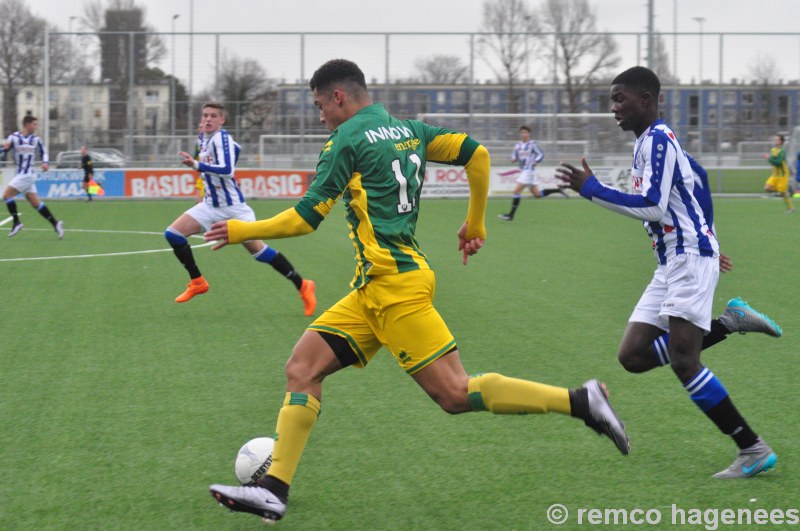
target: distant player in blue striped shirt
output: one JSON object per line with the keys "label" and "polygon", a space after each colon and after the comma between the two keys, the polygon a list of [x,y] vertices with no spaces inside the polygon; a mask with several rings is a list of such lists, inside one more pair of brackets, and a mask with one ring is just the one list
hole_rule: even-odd
{"label": "distant player in blue striped shirt", "polygon": [[516,144],[512,153],[511,160],[518,164],[520,171],[512,197],[512,206],[509,214],[500,214],[498,218],[508,221],[512,221],[521,201],[523,191],[528,187],[535,198],[545,197],[553,193],[559,193],[567,197],[566,193],[559,188],[540,190],[538,175],[535,168],[544,158],[544,153],[535,141],[531,139],[531,128],[524,124],[519,130],[521,140]]}
{"label": "distant player in blue striped shirt", "polygon": [[12,151],[16,174],[4,191],[3,199],[13,219],[13,225],[8,235],[12,237],[20,232],[24,226],[20,221],[15,198],[19,193],[23,194],[29,203],[46,219],[52,224],[59,238],[63,238],[64,233],[63,222],[55,219],[47,206],[40,200],[36,186],[36,177],[34,171],[36,154],[40,157],[42,165],[42,171],[48,171],[49,164],[47,151],[40,137],[35,134],[39,122],[34,116],[28,115],[23,118],[21,131],[15,132],[8,137],[3,145],[3,151],[7,153]]}
{"label": "distant player in blue striped shirt", "polygon": [[[172,247],[177,258],[189,273],[190,281],[185,291],[176,298],[176,302],[182,303],[208,291],[209,285],[200,272],[187,239],[192,235],[209,230],[213,223],[232,219],[255,221],[255,214],[248,204],[235,179],[235,167],[238,160],[240,147],[223,127],[225,120],[225,109],[221,103],[210,102],[203,105],[201,122],[202,134],[198,137],[199,151],[196,157],[186,152],[179,152],[183,164],[199,171],[204,182],[204,200],[188,210],[172,223],[165,231],[165,237]],[[305,316],[312,315],[316,306],[315,285],[311,280],[303,279],[286,257],[259,239],[241,243],[257,261],[269,264],[295,285],[303,302]]]}
{"label": "distant player in blue striped shirt", "polygon": [[557,177],[582,196],[608,209],[643,221],[645,229],[652,239],[658,265],[653,277],[633,311],[621,342],[619,357],[626,369],[641,373],[642,367],[630,360],[631,352],[639,352],[641,345],[651,343],[668,331],[670,365],[692,400],[723,433],[730,436],[739,448],[739,454],[730,466],[714,475],[719,478],[744,478],[772,469],[778,461],[775,453],[750,427],[735,407],[720,380],[699,361],[705,334],[710,333],[712,304],[720,270],[718,241],[706,221],[703,210],[694,194],[695,181],[692,166],[671,129],[659,118],[658,101],[660,82],[656,74],[644,67],[634,67],[621,73],[614,79],[610,90],[611,110],[620,128],[636,134],[632,172],[634,193],[627,193],[608,187],[595,178],[584,158],[580,169],[567,163],[557,170]]}

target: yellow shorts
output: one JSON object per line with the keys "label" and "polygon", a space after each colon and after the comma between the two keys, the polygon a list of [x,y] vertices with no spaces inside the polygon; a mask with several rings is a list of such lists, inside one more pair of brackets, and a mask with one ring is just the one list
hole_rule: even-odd
{"label": "yellow shorts", "polygon": [[386,346],[408,374],[413,374],[455,348],[455,339],[432,303],[435,290],[435,276],[432,270],[417,270],[398,274],[375,276],[364,286],[351,292],[326,311],[309,326],[309,330],[337,335],[346,340],[358,359],[356,366],[365,367],[382,345]]}
{"label": "yellow shorts", "polygon": [[771,189],[777,192],[786,192],[788,189],[788,177],[778,177],[772,176],[767,179],[765,184],[765,188]]}

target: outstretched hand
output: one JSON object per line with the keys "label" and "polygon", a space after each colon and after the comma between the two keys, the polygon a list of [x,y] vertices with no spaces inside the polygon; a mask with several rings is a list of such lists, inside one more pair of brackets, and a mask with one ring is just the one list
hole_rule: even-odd
{"label": "outstretched hand", "polygon": [[561,167],[556,168],[556,178],[563,182],[558,186],[569,188],[579,193],[585,182],[593,173],[586,161],[585,157],[581,158],[582,169],[563,162]]}
{"label": "outstretched hand", "polygon": [[203,237],[206,242],[217,241],[218,243],[212,247],[212,250],[217,250],[229,244],[228,221],[220,221],[213,224],[209,230],[205,232]]}
{"label": "outstretched hand", "polygon": [[462,259],[462,264],[467,265],[469,256],[474,255],[479,251],[486,241],[478,237],[474,237],[469,239],[466,238],[467,228],[467,224],[466,220],[458,232],[458,237],[459,241],[458,250],[462,251],[463,254]]}
{"label": "outstretched hand", "polygon": [[182,163],[187,166],[190,167],[194,168],[195,160],[188,152],[182,151],[178,153],[178,156],[182,158]]}

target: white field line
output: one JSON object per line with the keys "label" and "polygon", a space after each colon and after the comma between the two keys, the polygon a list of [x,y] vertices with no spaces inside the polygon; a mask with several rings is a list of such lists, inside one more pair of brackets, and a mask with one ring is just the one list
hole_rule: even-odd
{"label": "white field line", "polygon": [[[6,259],[0,258],[0,262],[16,262],[84,258],[120,256],[168,252],[172,252],[172,248],[159,249],[136,251],[76,255],[51,256],[47,257],[7,258]],[[68,229],[67,233],[77,232],[98,233],[132,234],[145,235],[163,235],[163,232],[159,232],[112,230],[80,229]],[[199,248],[211,246],[216,242],[205,242],[201,244],[192,246],[194,248]],[[0,221],[0,226],[13,218]],[[26,232],[30,230],[37,230],[44,231],[49,229],[25,229]],[[202,238],[202,236],[196,235],[195,238]]]}

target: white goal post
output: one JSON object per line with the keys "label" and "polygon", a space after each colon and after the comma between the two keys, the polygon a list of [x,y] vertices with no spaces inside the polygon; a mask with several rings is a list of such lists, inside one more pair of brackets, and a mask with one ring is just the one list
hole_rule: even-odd
{"label": "white goal post", "polygon": [[617,128],[610,113],[420,113],[415,117],[428,123],[460,131],[465,131],[485,145],[492,151],[511,151],[515,143],[519,141],[519,128],[524,125],[531,127],[531,136],[545,153],[545,158],[551,161],[557,158],[629,153],[632,148],[633,138]]}

